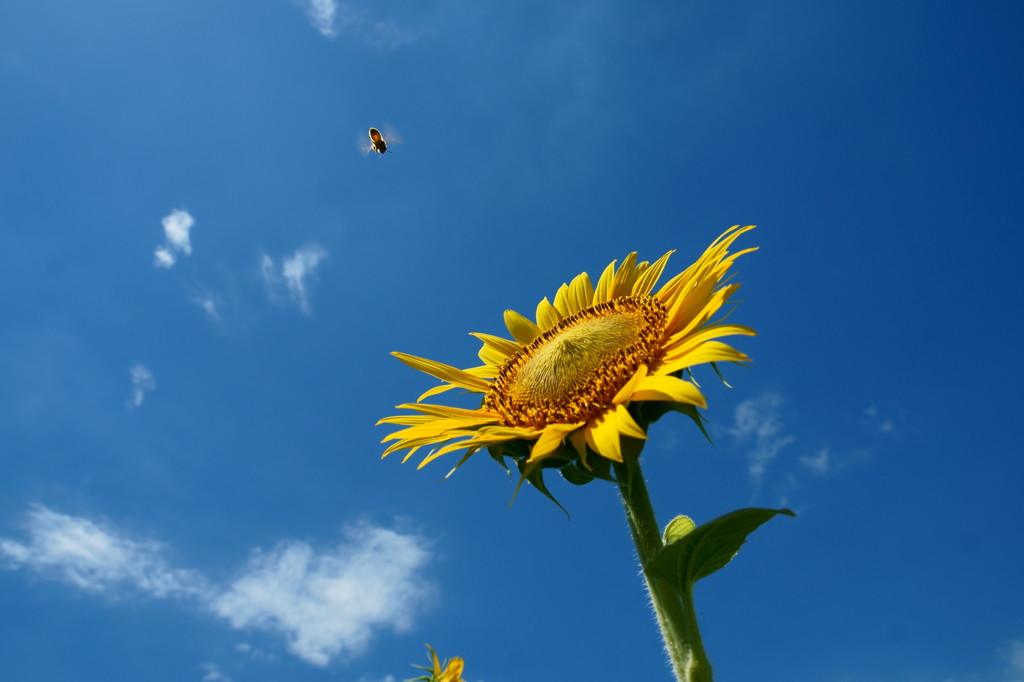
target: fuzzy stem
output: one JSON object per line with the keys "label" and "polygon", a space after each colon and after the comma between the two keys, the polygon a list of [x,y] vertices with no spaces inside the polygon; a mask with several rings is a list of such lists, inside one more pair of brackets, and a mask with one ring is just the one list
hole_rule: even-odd
{"label": "fuzzy stem", "polygon": [[[670,660],[678,682],[712,682],[712,672],[700,637],[690,588],[684,594],[662,580],[647,575],[645,570],[644,577]],[[616,478],[640,564],[642,569],[663,546],[662,538],[639,463],[639,450],[632,456],[627,456],[624,464],[615,463]]]}

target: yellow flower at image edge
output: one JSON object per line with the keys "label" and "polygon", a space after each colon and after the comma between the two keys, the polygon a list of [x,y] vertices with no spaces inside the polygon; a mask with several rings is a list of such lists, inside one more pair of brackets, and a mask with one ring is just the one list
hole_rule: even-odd
{"label": "yellow flower at image edge", "polygon": [[[623,462],[621,436],[644,439],[646,434],[629,409],[632,404],[650,401],[706,408],[705,398],[696,384],[681,377],[687,369],[703,363],[750,361],[745,354],[715,339],[731,335],[754,335],[753,329],[712,319],[740,286],[725,277],[735,259],[755,247],[729,255],[729,248],[737,237],[754,227],[733,226],[717,239],[695,263],[654,290],[672,251],[652,263],[636,261],[636,253],[628,255],[617,269],[615,260],[605,268],[595,287],[585,272],[559,288],[552,303],[545,297],[537,307],[535,322],[513,311],[505,311],[504,320],[513,340],[474,332],[483,345],[478,354],[484,365],[465,370],[402,353],[392,353],[408,365],[443,381],[413,402],[397,406],[415,413],[384,418],[377,424],[394,424],[406,427],[387,436],[383,442],[394,441],[383,454],[408,449],[404,462],[423,446],[433,446],[419,466],[453,451],[466,450],[467,457],[482,448],[526,445],[524,473],[551,456],[568,460],[574,453],[588,469],[587,449],[610,461]],[[453,388],[483,394],[481,407],[473,410],[421,402],[427,398]]]}
{"label": "yellow flower at image edge", "polygon": [[416,665],[412,666],[431,673],[431,676],[421,676],[409,682],[465,682],[461,676],[464,668],[464,662],[462,658],[458,657],[454,657],[447,661],[443,670],[437,654],[428,643],[427,646],[430,656],[432,667],[427,667]]}

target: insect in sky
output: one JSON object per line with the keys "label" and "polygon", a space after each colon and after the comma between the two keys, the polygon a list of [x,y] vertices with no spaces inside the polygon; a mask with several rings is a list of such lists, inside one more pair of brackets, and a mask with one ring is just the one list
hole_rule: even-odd
{"label": "insect in sky", "polygon": [[378,128],[371,127],[368,132],[370,142],[369,146],[363,143],[358,144],[360,151],[365,155],[371,152],[375,152],[382,155],[389,151],[388,146],[402,142],[396,132],[389,128],[386,128],[386,135],[381,132]]}
{"label": "insect in sky", "polygon": [[371,127],[368,132],[371,142],[371,146],[372,150],[382,154],[387,151],[387,142],[381,133],[375,128]]}

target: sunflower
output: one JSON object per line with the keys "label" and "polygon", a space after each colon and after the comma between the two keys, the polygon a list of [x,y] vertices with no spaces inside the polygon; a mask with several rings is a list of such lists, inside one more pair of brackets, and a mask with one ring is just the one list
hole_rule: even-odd
{"label": "sunflower", "polygon": [[412,666],[431,673],[431,676],[422,676],[408,682],[415,682],[419,681],[426,682],[464,682],[462,675],[464,667],[464,662],[462,658],[458,657],[454,657],[446,662],[443,670],[439,659],[436,653],[428,643],[427,645],[430,655],[432,666],[428,667],[416,665]]}
{"label": "sunflower", "polygon": [[[646,438],[646,427],[668,409],[685,412],[701,424],[696,408],[707,408],[703,393],[689,377],[690,368],[704,363],[749,362],[749,356],[716,339],[732,335],[755,335],[752,329],[714,318],[740,286],[726,277],[735,258],[756,248],[729,254],[731,243],[754,226],[733,226],[712,243],[695,263],[654,290],[673,251],[653,263],[636,261],[636,253],[629,254],[617,268],[615,260],[604,269],[595,286],[585,272],[559,288],[552,303],[545,297],[537,307],[535,321],[508,309],[503,318],[512,339],[473,332],[483,344],[478,354],[484,365],[463,369],[403,353],[392,353],[403,362],[444,382],[399,408],[413,413],[387,417],[377,423],[404,426],[383,439],[392,442],[383,455],[408,449],[404,462],[423,446],[431,448],[418,467],[453,451],[466,451],[452,472],[474,453],[486,447],[498,461],[512,456],[524,477],[536,483],[531,473],[537,468],[578,462],[590,473],[624,460],[623,441]],[[478,410],[424,403],[425,399],[455,388],[483,395]]]}

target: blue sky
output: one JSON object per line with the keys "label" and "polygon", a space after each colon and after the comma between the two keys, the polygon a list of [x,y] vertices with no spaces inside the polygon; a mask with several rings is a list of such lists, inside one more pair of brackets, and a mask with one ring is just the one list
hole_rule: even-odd
{"label": "blue sky", "polygon": [[[55,2],[0,5],[0,462],[0,678],[28,682],[66,680],[393,682],[412,675],[427,643],[467,660],[466,680],[669,680],[614,488],[550,482],[572,519],[531,489],[507,506],[514,484],[482,454],[443,483],[444,461],[422,470],[379,455],[386,429],[373,424],[433,384],[387,354],[394,349],[464,367],[477,364],[473,331],[502,334],[505,308],[526,312],[582,270],[594,274],[633,250],[650,261],[675,248],[669,271],[678,272],[731,224],[759,224],[739,245],[762,247],[738,262],[742,304],[732,319],[760,332],[737,342],[757,368],[727,368],[731,391],[703,371],[713,447],[682,417],[656,423],[643,461],[661,520],[683,512],[702,522],[741,506],[790,506],[799,514],[763,526],[727,569],[699,584],[695,599],[719,680],[1007,682],[1024,681],[1021,401],[1020,236],[1022,11],[1015,3],[625,2],[344,2],[329,0]],[[358,153],[369,126],[393,128],[403,141],[381,159]]]}

